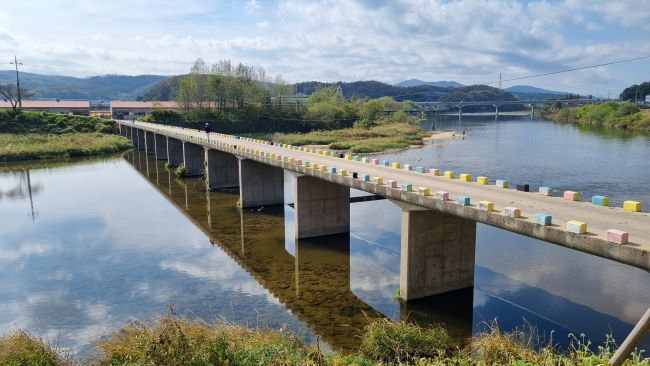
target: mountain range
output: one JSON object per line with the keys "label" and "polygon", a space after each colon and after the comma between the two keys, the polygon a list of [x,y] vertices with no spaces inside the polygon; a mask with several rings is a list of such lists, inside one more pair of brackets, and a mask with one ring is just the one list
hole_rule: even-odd
{"label": "mountain range", "polygon": [[[100,100],[173,100],[178,89],[179,76],[149,75],[132,76],[120,75],[107,75],[82,78],[54,75],[45,75],[20,72],[21,86],[36,94],[35,98],[86,99],[95,101]],[[464,93],[473,93],[473,95],[462,96],[466,101],[476,97],[477,90],[501,100],[516,98],[522,100],[557,98],[568,93],[523,85],[511,86],[498,92],[498,89],[486,86],[472,87],[453,81],[424,81],[411,78],[392,85],[376,81],[364,81],[325,83],[316,81],[301,82],[295,85],[296,92],[308,95],[320,88],[328,86],[340,86],[345,97],[374,98],[385,96],[393,96],[397,100],[429,101],[434,100],[448,100],[455,99]],[[0,83],[15,82],[15,70],[0,70]]]}

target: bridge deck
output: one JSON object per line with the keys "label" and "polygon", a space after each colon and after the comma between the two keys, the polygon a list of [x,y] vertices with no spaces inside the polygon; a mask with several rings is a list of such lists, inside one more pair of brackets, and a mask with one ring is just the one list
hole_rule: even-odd
{"label": "bridge deck", "polygon": [[[139,122],[117,121],[123,125],[147,130],[247,158],[376,194],[392,199],[452,214],[504,229],[624,263],[650,271],[650,215],[645,212],[630,212],[617,207],[603,207],[584,202],[567,201],[561,198],[501,188],[494,185],[485,185],[394,168],[310,153],[262,143],[214,135],[209,143],[205,139],[205,133],[201,131]],[[242,148],[257,149],[261,151],[337,168],[339,172],[344,169],[351,173],[368,174],[372,177],[379,176],[386,180],[396,180],[400,186],[404,182],[412,183],[414,190],[421,186],[430,188],[432,196],[425,196],[373,183],[309,168],[288,162],[280,161],[243,151]],[[620,245],[605,240],[607,229],[616,229],[628,232],[630,236],[630,244]],[[570,220],[579,220],[587,223],[588,233],[583,235],[566,232],[566,223]],[[532,222],[535,212],[545,212],[553,216],[553,226],[542,226]],[[505,216],[503,211],[506,206],[515,206],[521,210],[521,218],[513,219]],[[462,206],[452,201],[457,194],[471,196],[471,206]],[[494,201],[494,211],[489,213],[478,209],[479,200]],[[451,200],[443,201],[435,199],[435,191],[448,191]],[[219,146],[225,143],[239,147]]]}

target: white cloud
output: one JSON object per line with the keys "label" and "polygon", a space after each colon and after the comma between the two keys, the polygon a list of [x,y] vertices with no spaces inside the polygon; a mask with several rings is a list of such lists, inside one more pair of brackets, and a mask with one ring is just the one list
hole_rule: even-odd
{"label": "white cloud", "polygon": [[257,0],[248,0],[246,3],[245,8],[248,12],[253,13],[255,13],[259,11],[261,7]]}

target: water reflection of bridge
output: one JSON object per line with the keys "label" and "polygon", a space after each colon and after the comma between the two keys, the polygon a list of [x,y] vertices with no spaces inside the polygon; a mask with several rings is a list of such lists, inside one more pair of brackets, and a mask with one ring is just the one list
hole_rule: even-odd
{"label": "water reflection of bridge", "polygon": [[[285,206],[266,207],[262,213],[255,210],[238,210],[235,205],[239,194],[222,191],[211,192],[205,191],[205,182],[196,178],[181,181],[174,178],[173,173],[163,168],[163,163],[142,152],[134,151],[126,153],[126,158],[143,177],[210,239],[211,243],[226,253],[298,318],[303,321],[334,348],[350,349],[358,343],[359,332],[370,320],[384,316],[360,299],[351,291],[350,266],[350,234],[343,234],[295,241],[295,257],[285,250]],[[453,333],[460,338],[470,337],[471,332],[472,290],[442,295],[402,305],[400,311],[401,319],[409,318],[420,323],[429,323],[451,319],[453,323]]]}

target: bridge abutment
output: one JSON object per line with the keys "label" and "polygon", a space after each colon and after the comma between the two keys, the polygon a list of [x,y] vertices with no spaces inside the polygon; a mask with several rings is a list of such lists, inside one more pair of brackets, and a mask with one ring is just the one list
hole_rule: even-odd
{"label": "bridge abutment", "polygon": [[335,234],[346,233],[350,232],[350,191],[349,187],[330,182],[317,178],[296,173],[292,173],[294,181],[294,207],[295,213],[294,218],[295,240]]}
{"label": "bridge abutment", "polygon": [[146,154],[150,155],[154,155],[155,153],[155,137],[153,132],[143,130],[144,134],[145,146],[145,150]]}
{"label": "bridge abutment", "polygon": [[240,204],[242,208],[257,207],[267,205],[278,205],[284,203],[284,173],[283,169],[257,162],[256,161],[238,157],[239,161],[239,176],[240,198]]}
{"label": "bridge abutment", "polygon": [[239,161],[234,155],[216,150],[206,148],[205,151],[206,170],[207,184],[208,189],[216,189],[234,187],[239,187]]}
{"label": "bridge abutment", "polygon": [[154,143],[155,155],[157,160],[167,160],[167,139],[165,135],[159,134],[154,134]]}
{"label": "bridge abutment", "polygon": [[186,170],[186,174],[190,176],[194,176],[201,175],[205,168],[205,155],[204,148],[200,145],[195,144],[187,142],[183,142],[183,164]]}
{"label": "bridge abutment", "polygon": [[401,248],[400,265],[400,297],[404,300],[410,300],[438,294],[473,286],[475,255],[476,225],[474,221],[400,202],[393,201],[402,208]]}
{"label": "bridge abutment", "polygon": [[182,141],[171,137],[166,137],[167,143],[167,149],[168,163],[175,167],[183,165],[183,145]]}

